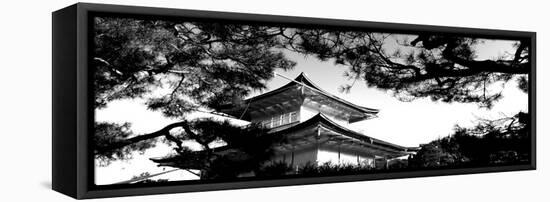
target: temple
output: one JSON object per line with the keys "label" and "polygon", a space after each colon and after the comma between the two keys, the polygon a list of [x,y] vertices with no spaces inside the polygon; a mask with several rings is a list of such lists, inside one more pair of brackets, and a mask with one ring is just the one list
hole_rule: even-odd
{"label": "temple", "polygon": [[376,109],[359,106],[330,94],[317,86],[302,73],[292,81],[277,89],[248,99],[239,107],[223,110],[222,112],[253,123],[259,123],[270,130],[273,135],[285,135],[288,143],[276,146],[276,154],[271,162],[284,162],[294,167],[304,166],[307,162],[321,164],[328,162],[335,164],[349,164],[365,166],[376,168],[386,168],[392,159],[408,156],[414,149],[386,142],[354,131],[347,128],[350,124],[375,118],[379,111]]}

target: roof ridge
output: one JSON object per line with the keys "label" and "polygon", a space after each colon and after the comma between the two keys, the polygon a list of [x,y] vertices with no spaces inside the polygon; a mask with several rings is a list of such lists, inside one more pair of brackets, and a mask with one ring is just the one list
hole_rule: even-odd
{"label": "roof ridge", "polygon": [[[317,90],[318,90],[327,96],[330,97],[334,98],[349,105],[360,108],[364,110],[378,112],[376,111],[380,111],[377,109],[371,108],[358,105],[346,100],[324,90],[315,84],[312,80],[308,78],[306,73],[304,72],[302,72],[293,80],[298,81],[299,78],[305,79],[307,83],[306,83],[302,81],[299,82],[307,85]],[[285,85],[286,86],[290,84]]]}
{"label": "roof ridge", "polygon": [[[297,81],[303,84],[305,84],[309,86],[325,93],[329,94],[331,94],[323,90],[318,86],[309,78],[305,72],[301,72],[294,80],[295,81]],[[304,79],[305,81],[305,82],[303,81]],[[297,80],[300,79],[302,80]]]}

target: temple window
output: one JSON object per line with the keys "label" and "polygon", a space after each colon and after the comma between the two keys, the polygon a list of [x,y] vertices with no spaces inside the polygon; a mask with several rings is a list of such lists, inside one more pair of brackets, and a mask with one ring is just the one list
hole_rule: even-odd
{"label": "temple window", "polygon": [[278,115],[271,117],[268,119],[261,122],[262,126],[266,128],[273,128],[285,125],[299,121],[298,120],[298,114],[295,110],[294,112],[291,112]]}
{"label": "temple window", "polygon": [[286,113],[282,115],[281,116],[281,125],[285,125],[289,123],[290,123],[290,113]]}
{"label": "temple window", "polygon": [[297,112],[291,112],[289,113],[290,115],[290,123],[297,122],[298,120],[298,116]]}
{"label": "temple window", "polygon": [[277,116],[272,117],[272,125],[273,129],[275,127],[277,127],[281,125],[281,115],[277,115]]}

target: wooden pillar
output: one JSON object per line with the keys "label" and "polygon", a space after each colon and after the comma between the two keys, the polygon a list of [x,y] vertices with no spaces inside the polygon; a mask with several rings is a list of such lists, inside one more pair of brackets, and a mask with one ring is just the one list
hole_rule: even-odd
{"label": "wooden pillar", "polygon": [[321,128],[319,125],[317,128],[317,137],[315,138],[319,139],[321,134]]}
{"label": "wooden pillar", "polygon": [[341,162],[341,145],[342,144],[338,143],[338,164],[342,163]]}
{"label": "wooden pillar", "polygon": [[294,153],[295,149],[294,146],[293,146],[291,154],[291,168],[294,164]]}
{"label": "wooden pillar", "polygon": [[317,135],[315,139],[316,143],[315,159],[318,163],[319,157],[320,143],[319,143],[321,132],[321,128],[319,125],[317,128]]}

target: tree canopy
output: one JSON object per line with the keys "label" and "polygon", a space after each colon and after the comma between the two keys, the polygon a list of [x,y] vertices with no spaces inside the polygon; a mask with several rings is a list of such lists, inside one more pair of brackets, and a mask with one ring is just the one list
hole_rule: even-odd
{"label": "tree canopy", "polygon": [[[95,108],[102,109],[112,100],[142,98],[148,109],[161,112],[166,117],[180,120],[149,134],[133,134],[129,124],[101,123],[96,122],[94,139],[96,143],[94,149],[96,157],[106,164],[115,159],[128,159],[132,151],[142,151],[153,146],[162,137],[175,147],[175,151],[181,156],[192,159],[187,163],[199,165],[207,171],[213,169],[214,163],[220,161],[220,155],[216,155],[208,145],[214,141],[223,140],[232,152],[248,153],[250,158],[237,160],[234,162],[253,164],[265,159],[260,155],[252,155],[248,152],[262,152],[268,155],[270,146],[279,142],[272,138],[251,138],[248,134],[252,132],[261,137],[265,132],[252,125],[246,128],[235,127],[225,122],[210,120],[187,120],[185,115],[200,110],[211,110],[228,102],[236,102],[253,91],[265,88],[265,81],[271,78],[275,69],[287,70],[294,67],[295,63],[285,58],[281,51],[271,48],[281,44],[281,41],[269,36],[271,27],[232,25],[224,25],[217,23],[199,23],[175,22],[118,18],[96,18],[94,25],[94,74]],[[200,144],[203,150],[199,152],[192,152],[181,143],[185,141],[194,141]],[[240,136],[258,140],[253,146],[264,146],[255,150],[234,141],[250,142]],[[219,129],[216,134],[210,128]],[[197,168],[192,166],[187,169]]]}
{"label": "tree canopy", "polygon": [[[518,80],[521,89],[527,92],[527,75],[530,71],[529,50],[528,41],[516,41],[514,45],[516,49],[512,55],[495,55],[496,59],[476,60],[477,55],[475,46],[488,40],[466,37],[423,34],[413,35],[401,35],[402,40],[391,38],[394,34],[359,32],[347,32],[324,30],[298,29],[288,39],[287,48],[306,54],[311,54],[322,60],[333,59],[336,64],[348,66],[347,77],[362,80],[369,86],[392,91],[397,98],[406,101],[424,97],[428,97],[435,101],[471,103],[477,103],[484,107],[491,107],[495,101],[501,98],[501,91],[491,92],[488,89],[490,85],[499,82],[507,82],[514,78]],[[349,90],[352,85],[346,85],[342,90]],[[388,43],[394,42],[393,46],[388,47]]]}
{"label": "tree canopy", "polygon": [[107,102],[117,99],[142,97],[150,94],[161,86],[171,90],[156,97],[148,97],[147,105],[150,109],[162,111],[168,117],[180,117],[186,113],[201,107],[215,107],[221,103],[228,102],[248,95],[251,91],[265,88],[265,80],[272,78],[272,72],[276,69],[286,70],[295,67],[295,62],[286,59],[281,51],[273,48],[283,43],[270,35],[273,28],[267,27],[239,25],[224,25],[217,23],[179,23],[164,21],[141,20],[120,18],[96,18],[95,23],[94,77],[95,95],[95,106],[99,108],[104,107]]}

